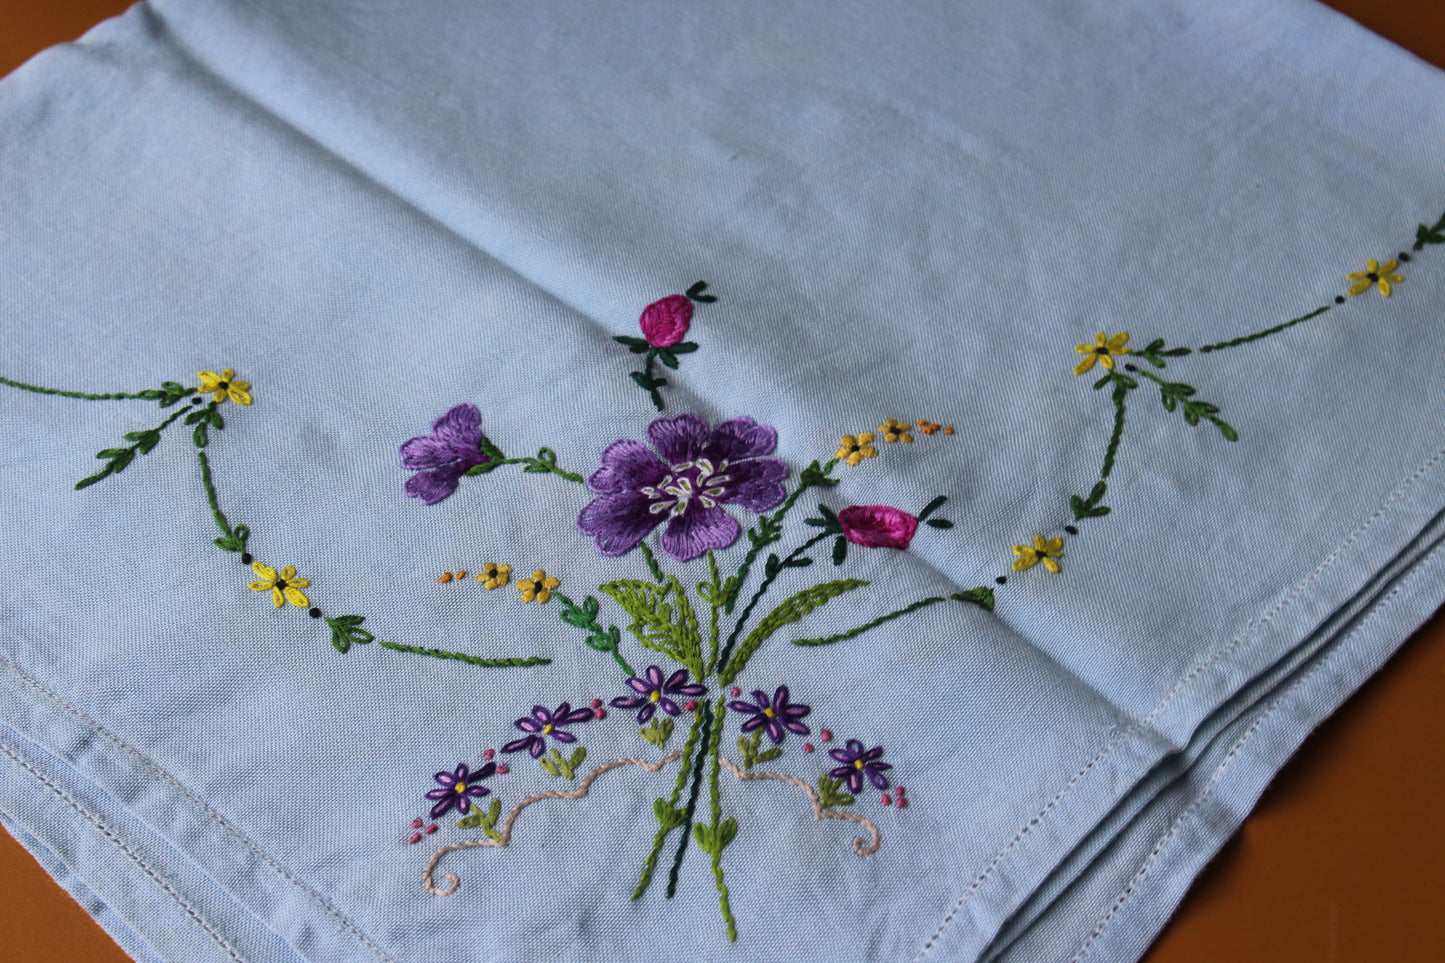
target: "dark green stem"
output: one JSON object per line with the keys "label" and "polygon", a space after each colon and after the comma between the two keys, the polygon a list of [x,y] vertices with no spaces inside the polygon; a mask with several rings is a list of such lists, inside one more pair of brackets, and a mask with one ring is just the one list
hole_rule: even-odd
{"label": "dark green stem", "polygon": [[1295,325],[1311,319],[1329,310],[1331,306],[1327,305],[1284,323],[1255,333],[1229,340],[1204,346],[1197,350],[1201,353],[1206,353],[1244,344],[1265,338],[1285,330]]}
{"label": "dark green stem", "polygon": [[721,738],[725,711],[725,697],[719,699],[716,720],[711,736],[709,784],[711,819],[710,828],[713,843],[711,849],[711,864],[719,899],[720,911],[725,921],[729,942],[737,942],[736,920],[731,910],[729,894],[721,864],[722,853],[725,846],[720,829],[721,823],[721,808],[719,783]]}
{"label": "dark green stem", "polygon": [[549,664],[552,659],[537,657],[485,658],[433,648],[414,646],[380,640],[378,644],[387,649],[464,662],[481,667],[494,668],[525,667]]}
{"label": "dark green stem", "polygon": [[213,516],[218,526],[227,537],[233,535],[232,528],[219,505],[217,492],[213,481],[208,457],[205,451],[197,449],[197,454],[201,469],[202,481]]}
{"label": "dark green stem", "polygon": [[908,614],[936,603],[948,600],[947,596],[938,596],[923,599],[847,631],[826,637],[794,640],[793,645],[812,647],[826,645],[851,639],[871,629]]}
{"label": "dark green stem", "polygon": [[755,607],[780,572],[789,567],[789,563],[801,557],[814,545],[825,538],[836,537],[836,531],[824,530],[806,541],[769,572],[759,586],[742,613],[737,619],[719,655],[716,665],[726,666],[735,644]]}
{"label": "dark green stem", "polygon": [[[163,394],[153,388],[139,393],[86,393],[49,388],[20,382],[0,377],[0,384],[37,393],[87,400],[158,400]],[[192,393],[200,389],[186,389],[183,393]]]}
{"label": "dark green stem", "polygon": [[655,357],[655,349],[648,349],[644,364],[643,375],[647,382],[647,389],[658,412],[665,410],[665,404],[659,392],[653,376],[653,364]]}
{"label": "dark green stem", "polygon": [[[668,803],[669,809],[675,809],[691,770],[693,751],[702,730],[703,717],[700,711],[695,715],[688,737],[682,750],[680,771]],[[639,882],[631,896],[632,901],[639,899],[648,887],[656,867],[661,848],[667,834],[674,827],[664,824],[659,826],[648,855],[645,861]]]}
{"label": "dark green stem", "polygon": [[1107,479],[1111,473],[1124,428],[1126,399],[1128,389],[1122,384],[1116,384],[1112,395],[1112,399],[1116,409],[1112,433],[1107,446],[1100,477],[1101,479]]}
{"label": "dark green stem", "polygon": [[703,744],[699,747],[694,763],[693,783],[682,826],[683,832],[670,871],[666,895],[670,900],[675,894],[680,870],[691,835],[695,811],[705,767],[704,760],[712,741],[711,718],[711,703],[703,702],[698,709],[703,718]]}
{"label": "dark green stem", "polygon": [[754,539],[751,529],[749,533],[752,544],[737,572],[732,592],[728,599],[725,611],[731,615],[734,608],[737,596],[748,576],[755,560],[761,549],[781,539],[781,525],[785,516],[804,492],[813,487],[825,484],[840,460],[833,458],[820,468],[815,460],[802,475],[798,488],[790,494],[773,514],[765,517],[760,525],[761,533]]}

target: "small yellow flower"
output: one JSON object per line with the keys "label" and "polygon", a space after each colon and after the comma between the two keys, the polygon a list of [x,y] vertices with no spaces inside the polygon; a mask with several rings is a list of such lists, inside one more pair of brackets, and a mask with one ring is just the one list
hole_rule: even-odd
{"label": "small yellow flower", "polygon": [[252,565],[255,574],[261,578],[248,586],[254,591],[270,591],[275,608],[281,608],[288,600],[293,606],[305,608],[310,605],[308,598],[299,590],[309,586],[309,580],[297,577],[296,569],[290,565],[282,568],[279,574],[275,570],[258,561]]}
{"label": "small yellow flower", "polygon": [[1356,282],[1347,289],[1350,296],[1355,296],[1367,290],[1373,285],[1377,285],[1382,296],[1389,297],[1393,291],[1391,285],[1403,282],[1404,277],[1394,272],[1398,266],[1398,261],[1393,259],[1381,266],[1375,259],[1367,259],[1365,272],[1353,272],[1347,275],[1347,279]]}
{"label": "small yellow flower", "polygon": [[511,567],[509,565],[493,563],[486,563],[475,577],[475,580],[483,583],[485,588],[490,590],[507,585],[510,580]]}
{"label": "small yellow flower", "polygon": [[1062,557],[1063,537],[1045,540],[1041,535],[1035,535],[1033,546],[1019,545],[1013,546],[1013,550],[1018,557],[1012,565],[1013,571],[1023,571],[1041,562],[1050,572],[1059,573],[1061,568],[1055,559]]}
{"label": "small yellow flower", "polygon": [[1074,369],[1074,375],[1081,375],[1089,371],[1097,361],[1110,371],[1114,369],[1114,356],[1130,353],[1126,346],[1129,336],[1126,331],[1108,338],[1103,331],[1097,333],[1094,344],[1081,344],[1076,346],[1074,351],[1086,355]]}
{"label": "small yellow flower", "polygon": [[876,457],[878,453],[876,448],[872,443],[876,437],[870,432],[865,432],[856,436],[852,435],[842,435],[840,439],[840,445],[834,457],[838,460],[845,461],[852,466],[858,465],[862,459]]}
{"label": "small yellow flower", "polygon": [[911,443],[913,439],[911,432],[912,426],[907,423],[899,423],[896,419],[890,418],[882,425],[878,426],[878,431],[883,433],[885,441],[891,443],[900,442]]}
{"label": "small yellow flower", "polygon": [[200,393],[214,393],[213,400],[219,402],[229,399],[237,404],[250,405],[253,399],[249,393],[250,383],[235,379],[235,371],[226,368],[220,375],[210,371],[199,371]]}
{"label": "small yellow flower", "polygon": [[548,576],[544,570],[539,569],[533,572],[529,579],[520,579],[517,584],[522,602],[526,603],[534,601],[544,603],[550,599],[552,590],[556,589],[561,584],[557,578]]}

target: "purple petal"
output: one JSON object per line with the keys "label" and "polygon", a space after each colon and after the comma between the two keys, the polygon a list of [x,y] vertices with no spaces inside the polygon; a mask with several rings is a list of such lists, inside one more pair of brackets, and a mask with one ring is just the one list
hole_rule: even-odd
{"label": "purple petal", "polygon": [[446,498],[455,492],[462,474],[468,468],[459,461],[436,468],[419,472],[408,479],[403,487],[406,495],[418,498],[426,505],[432,505]]}
{"label": "purple petal", "polygon": [[488,787],[478,784],[473,784],[468,786],[468,790],[467,795],[479,797],[487,795],[491,792]]}
{"label": "purple petal", "polygon": [[442,771],[434,774],[434,780],[443,786],[449,787],[454,784],[457,780],[456,776],[452,772],[446,771]]}
{"label": "purple petal", "polygon": [[810,733],[810,728],[806,725],[795,721],[785,720],[781,720],[781,724],[789,731],[799,735],[805,735]]}
{"label": "purple petal", "polygon": [[763,725],[768,721],[766,717],[759,714],[746,721],[741,725],[740,730],[744,732],[749,732]]}
{"label": "purple petal", "polygon": [[469,402],[455,406],[435,421],[433,425],[433,434],[439,439],[448,444],[459,454],[478,451],[481,437],[480,427],[481,421],[481,412]]}
{"label": "purple petal", "polygon": [[707,687],[700,684],[695,683],[681,686],[672,691],[676,694],[696,697],[707,694]]}
{"label": "purple petal", "polygon": [[[544,706],[538,705],[534,705],[532,712],[532,716],[535,720],[543,725],[553,722],[552,712]],[[567,706],[566,702],[562,705]]]}
{"label": "purple petal", "polygon": [[666,517],[663,513],[654,514],[649,511],[651,500],[637,491],[623,491],[601,495],[587,504],[578,516],[577,527],[581,533],[595,537],[598,552],[606,556],[620,556],[630,551]]}
{"label": "purple petal", "polygon": [[439,802],[431,808],[430,814],[432,818],[437,818],[441,816],[451,809],[457,797],[453,796]]}
{"label": "purple petal", "polygon": [[650,665],[645,672],[645,675],[649,684],[649,691],[655,691],[662,687],[664,683],[664,679],[662,671],[660,667],[656,665]]}
{"label": "purple petal", "polygon": [[565,719],[571,712],[570,702],[564,701],[558,707],[551,715],[549,721],[556,725],[560,725],[565,724]]}
{"label": "purple petal", "polygon": [[634,690],[641,694],[646,695],[652,691],[652,687],[644,679],[637,677],[629,677],[626,684]]}
{"label": "purple petal", "polygon": [[410,470],[430,469],[450,464],[458,459],[457,452],[446,442],[430,436],[418,436],[410,439],[402,444],[400,451],[402,466]]}
{"label": "purple petal", "polygon": [[889,781],[877,771],[877,767],[869,766],[866,770],[868,777],[875,787],[882,790],[889,789]]}
{"label": "purple petal", "polygon": [[642,700],[646,703],[636,718],[640,724],[645,724],[655,713],[657,705],[649,700]]}
{"label": "purple petal", "polygon": [[[829,771],[829,775],[835,778],[848,778],[852,770],[850,766],[840,766]],[[837,750],[833,750],[833,752],[837,752]]]}
{"label": "purple petal", "polygon": [[884,750],[882,746],[878,746],[865,752],[861,757],[866,761],[872,761],[878,759],[882,755]]}
{"label": "purple petal", "polygon": [[687,681],[688,675],[687,670],[683,669],[679,669],[669,676],[664,686],[665,691],[674,693],[680,691],[679,687]]}
{"label": "purple petal", "polygon": [[488,762],[471,774],[471,780],[478,780],[487,778],[496,773],[497,765],[493,762]]}
{"label": "purple petal", "polygon": [[536,733],[540,732],[544,724],[537,721],[529,717],[516,720],[515,727],[522,731],[530,733]]}
{"label": "purple petal", "polygon": [[707,454],[716,461],[724,459],[733,462],[746,458],[751,458],[772,453],[776,449],[777,434],[773,428],[758,424],[750,418],[738,417],[721,423],[714,429]]}
{"label": "purple petal", "polygon": [[587,485],[595,493],[613,493],[637,490],[644,487],[655,486],[667,476],[669,469],[643,442],[630,439],[619,439],[608,446],[600,455],[600,467],[588,480]]}
{"label": "purple petal", "polygon": [[710,432],[707,423],[697,416],[690,413],[656,419],[648,427],[648,438],[665,463],[673,465],[694,460],[703,454],[710,439]]}
{"label": "purple petal", "polygon": [[782,483],[787,474],[786,464],[773,458],[729,464],[725,473],[729,480],[723,484],[724,493],[719,500],[724,503],[737,504],[753,512],[768,511],[778,506],[784,499],[786,493]]}
{"label": "purple petal", "polygon": [[454,795],[453,791],[448,788],[440,788],[428,791],[425,795],[427,799],[445,799]]}
{"label": "purple petal", "polygon": [[[847,763],[854,761],[853,757],[850,757],[846,750],[838,748],[829,750],[829,755],[834,759],[840,762]],[[839,771],[835,770],[832,775],[838,775]]]}
{"label": "purple petal", "polygon": [[753,690],[751,694],[757,704],[753,711],[761,711],[771,707],[769,696],[763,690]]}
{"label": "purple petal", "polygon": [[529,751],[532,758],[539,758],[545,750],[546,744],[544,739],[540,737],[532,737],[531,744]]}
{"label": "purple petal", "polygon": [[571,743],[576,741],[576,736],[565,730],[559,729],[554,729],[550,736],[560,742]]}
{"label": "purple petal", "polygon": [[785,736],[783,729],[776,719],[760,715],[756,718],[763,719],[767,734],[774,744],[778,744],[782,742]]}
{"label": "purple petal", "polygon": [[701,557],[711,550],[725,549],[736,541],[741,532],[739,523],[719,507],[704,508],[694,500],[682,516],[673,516],[659,538],[659,546],[671,556],[685,563]]}
{"label": "purple petal", "polygon": [[676,716],[680,714],[680,708],[669,698],[664,697],[659,700],[659,704],[663,711],[669,715]]}
{"label": "purple petal", "polygon": [[634,709],[650,701],[643,697],[617,697],[610,700],[610,705],[617,708]]}
{"label": "purple petal", "polygon": [[454,772],[455,781],[465,783],[470,778],[470,768],[464,763],[459,763]]}
{"label": "purple petal", "polygon": [[788,706],[790,694],[789,688],[785,685],[780,685],[775,691],[772,702],[772,706],[776,712],[784,712]]}
{"label": "purple petal", "polygon": [[760,711],[757,706],[740,700],[728,703],[729,707],[736,711],[756,714]]}
{"label": "purple petal", "polygon": [[862,742],[856,739],[848,739],[846,745],[852,759],[857,759],[863,756],[865,748]]}
{"label": "purple petal", "polygon": [[458,796],[455,803],[457,809],[460,814],[465,815],[469,812],[471,805],[467,795],[463,794]]}
{"label": "purple petal", "polygon": [[579,708],[566,714],[565,718],[561,718],[555,721],[553,725],[568,725],[587,721],[593,718],[593,710],[586,708]]}
{"label": "purple petal", "polygon": [[803,704],[790,704],[782,709],[779,714],[783,717],[789,719],[799,719],[807,715],[811,712],[811,707]]}
{"label": "purple petal", "polygon": [[514,753],[530,747],[538,738],[534,736],[527,736],[506,744],[502,747],[501,752],[506,753]]}
{"label": "purple petal", "polygon": [[847,779],[849,791],[856,794],[862,790],[862,773],[855,768],[850,767],[847,771]]}

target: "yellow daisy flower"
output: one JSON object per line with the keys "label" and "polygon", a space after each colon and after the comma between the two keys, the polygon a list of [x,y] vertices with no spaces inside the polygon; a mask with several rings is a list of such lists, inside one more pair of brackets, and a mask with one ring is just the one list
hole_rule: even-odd
{"label": "yellow daisy flower", "polygon": [[845,461],[852,466],[858,465],[862,459],[876,457],[878,453],[876,448],[872,443],[876,437],[870,432],[865,432],[856,436],[852,435],[842,435],[840,439],[840,445],[834,457],[838,460]]}
{"label": "yellow daisy flower", "polygon": [[522,603],[534,602],[545,603],[550,599],[552,590],[556,589],[561,584],[557,578],[548,576],[544,570],[539,569],[533,572],[531,578],[518,580],[517,586]]}
{"label": "yellow daisy flower", "polygon": [[509,565],[493,563],[486,563],[475,577],[475,580],[483,583],[485,588],[490,590],[507,585],[510,580],[511,567]]}
{"label": "yellow daisy flower", "polygon": [[907,423],[899,423],[896,419],[890,418],[882,425],[878,426],[878,431],[883,433],[885,441],[891,443],[900,442],[911,443],[913,439],[911,432],[912,426]]}
{"label": "yellow daisy flower", "polygon": [[296,569],[290,565],[282,568],[279,574],[272,568],[256,560],[252,566],[255,574],[261,578],[248,586],[254,591],[270,591],[275,608],[281,608],[288,601],[294,606],[304,608],[309,607],[310,603],[307,597],[299,590],[309,586],[309,580],[297,577]]}
{"label": "yellow daisy flower", "polygon": [[219,374],[209,371],[199,371],[200,393],[213,393],[213,401],[220,402],[229,399],[237,404],[250,405],[253,400],[249,392],[250,384],[236,379],[234,370],[228,369]]}
{"label": "yellow daisy flower", "polygon": [[1013,545],[1013,550],[1018,557],[1012,565],[1013,571],[1023,571],[1041,562],[1050,572],[1059,573],[1061,568],[1055,559],[1062,557],[1063,537],[1045,540],[1041,535],[1035,535],[1033,546],[1021,545]]}
{"label": "yellow daisy flower", "polygon": [[1392,259],[1381,266],[1375,259],[1367,259],[1365,272],[1353,272],[1347,275],[1347,279],[1356,282],[1347,289],[1350,296],[1355,296],[1367,290],[1373,285],[1377,285],[1382,296],[1389,297],[1393,291],[1391,285],[1401,283],[1405,278],[1395,272],[1399,261]]}
{"label": "yellow daisy flower", "polygon": [[1112,372],[1114,366],[1114,356],[1130,353],[1126,346],[1129,336],[1126,331],[1108,338],[1103,331],[1097,333],[1094,344],[1081,344],[1076,346],[1074,351],[1086,355],[1074,369],[1074,375],[1081,375],[1091,370],[1096,361]]}

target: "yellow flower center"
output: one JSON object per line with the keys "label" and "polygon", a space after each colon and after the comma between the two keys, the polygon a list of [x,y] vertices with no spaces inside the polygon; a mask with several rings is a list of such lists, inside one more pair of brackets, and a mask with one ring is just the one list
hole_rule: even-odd
{"label": "yellow flower center", "polygon": [[468,786],[464,783],[458,783],[454,785],[454,791],[459,795],[466,794]]}
{"label": "yellow flower center", "polygon": [[544,725],[541,731],[544,734],[548,734],[552,732],[554,728],[554,725],[550,723]]}
{"label": "yellow flower center", "polygon": [[776,718],[776,713],[774,709],[769,707],[763,709],[763,714],[770,718]]}
{"label": "yellow flower center", "polygon": [[854,767],[859,770],[862,770],[866,767],[864,762],[861,758],[854,761]]}
{"label": "yellow flower center", "polygon": [[650,701],[655,702],[659,702],[661,698],[661,694],[659,690],[654,690],[649,696]]}

